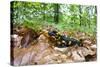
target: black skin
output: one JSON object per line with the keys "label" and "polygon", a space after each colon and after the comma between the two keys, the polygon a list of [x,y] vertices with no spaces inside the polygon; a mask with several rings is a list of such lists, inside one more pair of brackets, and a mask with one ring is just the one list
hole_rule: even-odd
{"label": "black skin", "polygon": [[53,32],[49,32],[47,33],[51,36],[56,36],[57,32],[58,31],[51,31]]}
{"label": "black skin", "polygon": [[64,35],[62,37],[61,35],[61,40],[65,41],[68,45],[69,41],[71,41],[71,44],[69,45],[76,45],[80,46],[80,41],[77,40],[73,38],[67,37]]}
{"label": "black skin", "polygon": [[78,45],[76,46],[81,46],[81,41],[77,40],[73,38],[67,37],[64,35],[57,34],[57,31],[50,31],[52,32],[48,32],[49,36],[54,36],[55,37],[57,42],[61,42],[59,43],[57,43],[56,47],[62,48],[71,46]]}

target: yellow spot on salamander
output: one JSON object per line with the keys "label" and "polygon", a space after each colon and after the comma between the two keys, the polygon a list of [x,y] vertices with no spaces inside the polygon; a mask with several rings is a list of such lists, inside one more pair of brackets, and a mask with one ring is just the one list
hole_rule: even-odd
{"label": "yellow spot on salamander", "polygon": [[71,41],[69,41],[68,45],[71,45]]}
{"label": "yellow spot on salamander", "polygon": [[62,43],[67,43],[64,41],[62,41]]}

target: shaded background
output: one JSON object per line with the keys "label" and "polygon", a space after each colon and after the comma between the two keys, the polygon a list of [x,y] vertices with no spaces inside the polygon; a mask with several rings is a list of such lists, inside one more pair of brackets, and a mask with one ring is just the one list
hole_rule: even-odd
{"label": "shaded background", "polygon": [[22,1],[21,3],[21,1],[17,2],[19,1],[14,1],[14,3],[13,1],[11,5],[12,11],[11,10],[12,19],[11,17],[12,21],[12,22],[15,27],[22,24],[26,25],[33,28],[33,26],[36,30],[38,27],[38,29],[43,27],[44,26],[48,25],[52,25],[61,31],[77,31],[84,32],[90,35],[95,35],[96,31],[97,14],[97,7],[93,5],[83,5],[67,4],[62,4],[52,3],[48,3],[32,2],[26,2]]}

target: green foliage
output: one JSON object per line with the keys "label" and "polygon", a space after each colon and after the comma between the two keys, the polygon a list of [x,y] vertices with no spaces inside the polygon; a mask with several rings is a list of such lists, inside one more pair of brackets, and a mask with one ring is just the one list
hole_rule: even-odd
{"label": "green foliage", "polygon": [[23,23],[22,24],[22,25],[32,29],[36,31],[40,31],[43,27],[43,22],[42,21],[38,21],[34,20],[34,21],[27,20]]}
{"label": "green foliage", "polygon": [[45,24],[53,25],[55,27],[61,31],[79,31],[84,32],[89,34],[93,34],[93,36],[96,32],[96,26],[97,18],[96,13],[97,15],[96,10],[96,6],[86,5],[78,5],[72,4],[74,5],[70,4],[69,5],[63,4],[59,4],[59,23],[57,23],[53,20],[55,19],[54,16],[56,15],[55,8],[55,4],[53,3],[46,3],[34,2],[36,3],[30,2],[18,1],[14,1],[10,4],[12,4],[11,7],[13,10],[12,12],[11,10],[12,20],[13,25],[22,25],[27,26],[33,29],[38,30],[42,29]]}

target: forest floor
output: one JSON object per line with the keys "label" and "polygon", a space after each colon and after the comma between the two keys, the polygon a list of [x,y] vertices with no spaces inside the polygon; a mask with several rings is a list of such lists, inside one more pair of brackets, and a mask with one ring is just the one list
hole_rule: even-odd
{"label": "forest floor", "polygon": [[[73,37],[78,38],[84,38],[84,46],[80,47],[81,46],[73,46],[61,48],[56,47],[51,44],[53,44],[47,36],[45,36],[45,33],[40,34],[38,38],[35,40],[35,44],[33,40],[31,43],[31,46],[30,44],[27,48],[15,47],[11,48],[12,51],[13,49],[12,53],[13,55],[11,57],[12,61],[10,62],[14,65],[34,65],[49,64],[58,64],[65,63],[80,62],[95,61],[96,61],[97,57],[97,50],[96,43],[96,39],[95,39],[92,37],[80,32],[76,33],[78,32],[74,32]],[[13,33],[12,35],[14,35]]]}

